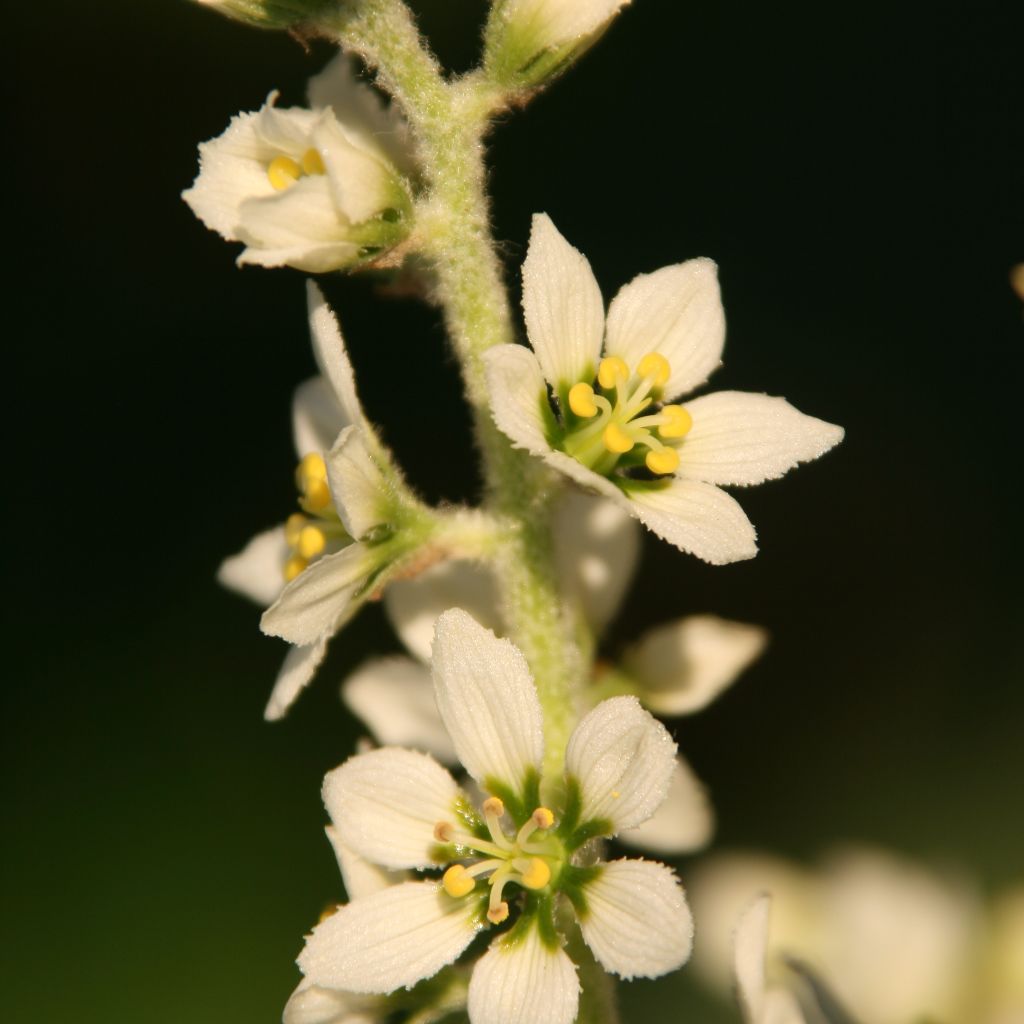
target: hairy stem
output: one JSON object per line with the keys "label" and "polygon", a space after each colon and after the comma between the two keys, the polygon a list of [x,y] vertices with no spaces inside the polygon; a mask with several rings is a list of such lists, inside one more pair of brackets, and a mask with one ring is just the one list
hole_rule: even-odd
{"label": "hairy stem", "polygon": [[380,84],[400,103],[412,128],[426,188],[417,204],[415,234],[421,252],[429,258],[437,274],[437,294],[462,370],[466,394],[473,411],[476,439],[483,458],[488,507],[508,525],[495,560],[509,631],[532,667],[545,715],[546,770],[560,775],[566,741],[575,720],[584,674],[583,660],[573,638],[576,628],[559,591],[554,565],[550,511],[559,486],[537,460],[513,448],[491,419],[482,355],[491,347],[514,341],[512,314],[490,228],[483,140],[501,97],[476,73],[448,83],[423,43],[408,8],[399,0],[347,0],[328,25],[346,48],[359,54],[376,72]]}

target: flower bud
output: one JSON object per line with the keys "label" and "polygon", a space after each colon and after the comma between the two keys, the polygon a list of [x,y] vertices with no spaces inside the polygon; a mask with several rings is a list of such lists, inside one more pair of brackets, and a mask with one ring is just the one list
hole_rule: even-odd
{"label": "flower bud", "polygon": [[631,0],[494,0],[486,31],[485,68],[495,83],[511,91],[526,90],[542,86],[564,71],[600,37],[614,15]]}
{"label": "flower bud", "polygon": [[197,2],[231,18],[253,26],[270,29],[286,29],[315,20],[318,14],[328,6],[330,0],[197,0]]}

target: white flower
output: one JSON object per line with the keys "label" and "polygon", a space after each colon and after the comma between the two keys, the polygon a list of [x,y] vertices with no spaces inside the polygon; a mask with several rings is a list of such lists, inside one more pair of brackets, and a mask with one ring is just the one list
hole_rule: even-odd
{"label": "white flower", "polygon": [[667,541],[715,565],[752,557],[756,552],[755,531],[739,505],[718,485],[749,485],[780,476],[800,462],[816,458],[842,440],[843,429],[801,414],[781,398],[738,392],[718,392],[680,404],[664,404],[702,384],[719,364],[724,340],[724,319],[713,262],[700,258],[637,277],[616,295],[605,318],[602,297],[587,260],[566,242],[546,215],[536,215],[523,273],[525,321],[534,352],[515,345],[497,346],[485,355],[495,423],[512,441],[587,488],[608,496]]}
{"label": "white flower", "polygon": [[267,719],[280,719],[313,675],[325,654],[328,642],[375,590],[383,587],[407,556],[427,539],[431,528],[430,514],[404,487],[400,474],[363,413],[338,323],[317,286],[308,284],[310,331],[322,377],[303,385],[297,392],[293,418],[296,442],[301,458],[297,474],[302,512],[293,514],[284,525],[258,534],[241,553],[225,561],[218,575],[222,583],[270,606],[260,622],[265,633],[283,638],[295,645],[284,661],[266,710]]}
{"label": "white flower", "polygon": [[310,983],[358,992],[383,993],[420,982],[455,960],[483,928],[500,929],[472,973],[468,997],[472,1024],[569,1024],[576,1016],[579,990],[575,967],[564,948],[558,925],[570,907],[593,954],[606,970],[626,978],[659,976],[680,966],[690,956],[692,921],[680,883],[665,865],[639,860],[593,862],[592,840],[641,825],[663,800],[675,765],[675,745],[664,728],[628,696],[605,701],[585,716],[568,741],[564,779],[541,779],[543,747],[541,706],[524,658],[508,640],[499,640],[460,610],[452,610],[438,620],[433,661],[436,700],[460,761],[488,796],[478,814],[448,772],[427,755],[388,747],[354,757],[325,777],[324,800],[341,840],[361,856],[391,869],[429,869],[448,865],[442,880],[411,881],[354,901],[314,929],[298,961]]}
{"label": "white flower", "polygon": [[486,30],[485,68],[492,79],[509,88],[527,88],[541,85],[561,72],[599,38],[611,20],[631,0],[496,0],[492,7]]}
{"label": "white flower", "polygon": [[736,928],[734,944],[734,963],[737,992],[745,1021],[749,1024],[805,1024],[805,1019],[794,996],[786,989],[767,986],[765,968],[771,900],[768,896],[760,896],[742,915]]}
{"label": "white flower", "polygon": [[372,259],[401,240],[408,232],[411,204],[409,187],[399,171],[404,128],[354,76],[350,60],[339,55],[310,85],[311,109],[277,109],[275,92],[259,112],[238,114],[221,136],[200,145],[200,172],[192,188],[182,195],[199,218],[226,239],[246,243],[237,262],[273,267],[286,265],[317,274]]}

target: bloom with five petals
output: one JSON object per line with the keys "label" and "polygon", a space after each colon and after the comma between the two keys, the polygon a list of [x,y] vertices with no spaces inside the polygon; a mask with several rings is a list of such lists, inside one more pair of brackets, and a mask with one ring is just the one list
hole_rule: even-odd
{"label": "bloom with five petals", "polygon": [[385,747],[353,758],[325,777],[324,800],[341,841],[360,856],[390,869],[444,870],[443,876],[405,882],[348,904],[313,930],[298,961],[308,983],[352,992],[383,993],[413,985],[455,960],[484,928],[497,930],[489,949],[474,966],[467,996],[472,1024],[570,1024],[577,1014],[579,989],[575,966],[563,947],[563,933],[574,917],[591,952],[605,969],[626,978],[659,976],[684,964],[692,945],[692,920],[682,889],[670,868],[635,858],[604,862],[595,859],[594,840],[636,827],[652,815],[666,794],[675,761],[675,745],[665,729],[630,697],[608,699],[586,715],[568,741],[563,779],[543,778],[542,709],[525,660],[509,641],[498,639],[461,610],[450,610],[438,621],[433,656],[435,696],[460,761],[487,796],[477,810],[447,771],[425,754]]}
{"label": "bloom with five petals", "polygon": [[740,507],[720,486],[756,484],[781,475],[799,463],[818,457],[842,440],[842,428],[800,413],[781,398],[733,391],[710,394],[679,404],[675,399],[702,384],[719,364],[724,341],[724,320],[714,263],[699,258],[638,276],[618,293],[605,316],[601,294],[587,260],[561,236],[548,217],[537,214],[523,271],[523,307],[533,352],[518,345],[497,346],[486,353],[488,379],[495,422],[517,447],[525,448],[582,486],[610,497],[665,540],[715,565],[752,557],[756,553],[755,530]]}

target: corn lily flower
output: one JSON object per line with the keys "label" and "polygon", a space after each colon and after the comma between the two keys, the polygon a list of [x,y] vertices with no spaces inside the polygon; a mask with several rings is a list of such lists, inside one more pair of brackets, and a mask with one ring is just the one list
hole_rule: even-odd
{"label": "corn lily flower", "polygon": [[483,929],[498,929],[486,954],[475,964],[467,995],[471,1024],[570,1024],[577,1014],[579,992],[575,966],[563,947],[564,915],[571,909],[594,956],[605,969],[624,978],[657,977],[680,966],[690,956],[692,921],[680,883],[665,865],[638,860],[594,861],[592,841],[640,825],[663,800],[673,771],[675,746],[665,729],[629,696],[605,701],[585,716],[567,743],[564,779],[540,779],[543,758],[542,709],[527,666],[518,650],[456,609],[438,619],[432,660],[436,700],[460,761],[488,797],[477,811],[447,771],[427,755],[398,748],[383,748],[352,758],[324,779],[324,801],[341,841],[362,857],[393,870],[446,868],[443,878],[406,882],[348,904],[313,930],[298,961],[310,983],[364,993],[386,993],[418,983],[454,961]]}
{"label": "corn lily flower", "polygon": [[403,175],[405,126],[389,109],[385,109],[369,88],[356,80],[350,59],[339,55],[309,86],[312,109],[276,107],[276,91],[258,112],[237,114],[223,135],[200,145],[200,175],[182,197],[206,225],[228,240],[246,243],[237,263],[274,267],[288,265],[314,274],[374,260],[408,234],[411,205],[410,185]]}
{"label": "corn lily flower", "polygon": [[282,666],[265,713],[270,720],[281,718],[313,675],[325,655],[328,641],[356,612],[369,596],[382,588],[412,552],[429,540],[434,523],[431,513],[414,498],[363,411],[356,392],[354,377],[336,318],[315,284],[308,284],[310,332],[322,378],[302,386],[297,394],[293,418],[297,445],[302,454],[297,473],[301,512],[294,513],[284,525],[258,534],[242,552],[226,561],[219,572],[220,581],[269,607],[260,622],[264,633],[284,638],[294,646]]}
{"label": "corn lily flower", "polygon": [[752,557],[756,553],[755,530],[738,504],[720,486],[751,485],[780,476],[801,462],[816,458],[841,441],[843,429],[800,413],[781,398],[731,391],[707,395],[678,405],[675,399],[703,383],[719,363],[724,341],[724,320],[714,263],[699,258],[636,277],[617,294],[605,318],[602,296],[586,259],[562,237],[546,215],[536,215],[523,274],[523,305],[532,351],[517,345],[496,346],[485,354],[494,421],[510,439],[580,485],[610,498],[666,541],[715,565]]}

